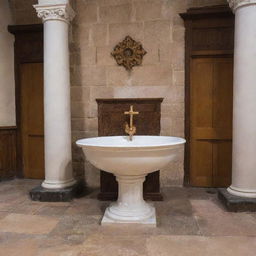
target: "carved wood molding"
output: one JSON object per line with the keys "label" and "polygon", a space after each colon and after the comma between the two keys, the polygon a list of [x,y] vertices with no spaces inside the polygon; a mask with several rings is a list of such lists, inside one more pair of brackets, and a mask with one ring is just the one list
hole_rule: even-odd
{"label": "carved wood molding", "polygon": [[143,56],[147,53],[143,48],[142,44],[139,42],[137,42],[130,37],[131,36],[126,36],[124,40],[116,45],[114,48],[113,52],[111,54],[115,59],[118,65],[124,66],[126,70],[131,71],[134,66],[138,66],[142,64]]}

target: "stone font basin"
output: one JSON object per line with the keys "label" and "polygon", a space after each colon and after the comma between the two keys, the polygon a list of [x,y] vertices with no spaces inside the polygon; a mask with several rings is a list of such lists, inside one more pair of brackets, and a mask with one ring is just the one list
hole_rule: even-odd
{"label": "stone font basin", "polygon": [[107,208],[101,223],[103,224],[110,223],[140,223],[156,225],[155,208],[143,200],[143,183],[147,174],[163,168],[174,159],[177,147],[186,142],[183,138],[164,136],[134,136],[131,142],[128,136],[109,136],[107,137],[100,137],[77,140],[76,144],[82,148],[87,160],[96,167],[100,169],[114,174],[118,183],[118,200]]}

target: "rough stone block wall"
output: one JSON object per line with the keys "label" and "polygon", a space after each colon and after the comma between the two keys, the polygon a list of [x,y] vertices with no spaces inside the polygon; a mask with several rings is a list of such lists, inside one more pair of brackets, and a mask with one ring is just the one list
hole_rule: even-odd
{"label": "rough stone block wall", "polygon": [[[70,38],[71,82],[73,162],[76,177],[85,174],[85,179],[89,186],[99,186],[99,174],[89,163],[85,162],[81,150],[76,147],[74,142],[79,138],[97,136],[97,109],[96,98],[163,97],[161,124],[161,135],[179,136],[184,137],[184,59],[185,52],[184,41],[184,24],[179,14],[192,7],[207,6],[226,4],[226,0],[77,0],[71,2],[77,14],[72,24]],[[119,42],[123,40],[126,34],[141,42],[147,53],[144,58],[142,66],[134,68],[130,74],[122,67],[118,66],[110,54],[114,46]],[[184,173],[184,150],[180,149],[175,161],[161,172],[161,186],[182,185]],[[35,17],[35,12],[30,6],[37,1],[31,0],[10,0],[12,4],[14,17],[17,24],[37,23],[39,20]]]}
{"label": "rough stone block wall", "polygon": [[[72,118],[73,142],[79,138],[97,136],[97,109],[96,98],[145,97],[163,97],[161,124],[161,135],[179,136],[184,137],[184,56],[185,52],[184,41],[184,24],[178,13],[184,12],[191,7],[225,4],[225,0],[192,0],[82,0],[74,2],[77,15],[73,23],[73,50],[71,54],[72,88]],[[144,58],[142,66],[134,68],[130,75],[123,67],[117,66],[114,59],[110,54],[114,46],[128,35],[142,43],[147,53]],[[184,150],[180,149],[175,161],[161,171],[161,182],[163,186],[182,185],[184,173]],[[77,171],[85,169],[85,175],[87,183],[92,186],[99,186],[99,175],[90,164],[86,163],[84,168],[82,153],[74,146],[74,166]]]}

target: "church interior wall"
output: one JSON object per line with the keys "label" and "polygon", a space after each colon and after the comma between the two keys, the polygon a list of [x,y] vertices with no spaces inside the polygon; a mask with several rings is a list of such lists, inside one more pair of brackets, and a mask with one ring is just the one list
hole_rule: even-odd
{"label": "church interior wall", "polygon": [[[185,30],[183,22],[179,14],[192,7],[209,6],[226,4],[226,0],[87,0],[78,0],[71,3],[76,13],[76,17],[72,22],[70,33],[70,55],[71,89],[72,138],[73,144],[73,165],[76,176],[85,175],[86,181],[89,186],[99,186],[99,172],[95,172],[90,164],[84,161],[83,153],[73,143],[80,138],[98,136],[97,104],[95,98],[142,98],[163,97],[161,116],[161,135],[184,137],[184,124],[185,112],[184,93],[185,45],[184,36]],[[141,42],[147,53],[144,57],[142,66],[136,67],[129,73],[122,67],[118,66],[110,54],[115,45],[124,39],[128,34],[135,40]],[[184,150],[180,149],[176,159],[167,167],[161,171],[161,182],[162,186],[182,185],[184,173]],[[37,2],[33,0],[10,0],[15,23],[22,24],[41,23],[31,5]]]}
{"label": "church interior wall", "polygon": [[16,126],[15,113],[15,94],[14,71],[14,54],[13,45],[14,39],[12,35],[8,33],[7,28],[8,25],[13,23],[10,8],[7,1],[0,1],[0,50],[1,48],[0,55],[0,78],[1,76],[0,83],[0,127],[12,126]]}

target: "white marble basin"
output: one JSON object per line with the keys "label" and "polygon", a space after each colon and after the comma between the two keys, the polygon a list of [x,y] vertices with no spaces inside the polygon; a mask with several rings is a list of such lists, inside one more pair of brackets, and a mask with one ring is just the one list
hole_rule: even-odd
{"label": "white marble basin", "polygon": [[146,203],[143,199],[143,183],[147,174],[165,167],[168,163],[174,159],[177,147],[185,142],[183,138],[164,136],[134,136],[131,142],[128,136],[110,136],[108,137],[100,137],[77,140],[76,144],[82,148],[87,159],[90,162],[96,167],[100,169],[114,174],[119,184],[119,193],[117,202],[108,207],[102,220],[102,224],[109,223],[143,223],[156,225],[155,211],[154,207]]}

